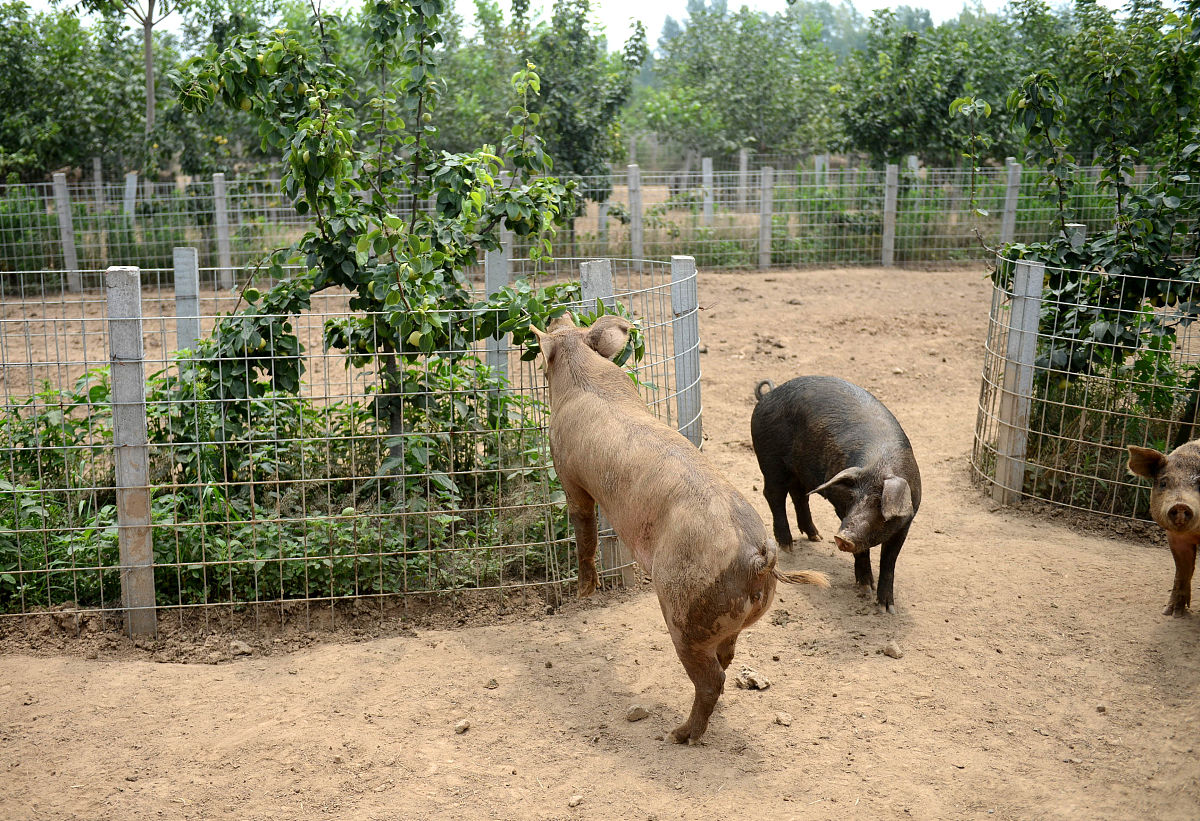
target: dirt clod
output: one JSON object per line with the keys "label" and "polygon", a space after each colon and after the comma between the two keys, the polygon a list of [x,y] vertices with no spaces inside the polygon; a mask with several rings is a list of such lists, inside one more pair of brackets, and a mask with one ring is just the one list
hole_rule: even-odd
{"label": "dirt clod", "polygon": [[762,674],[748,667],[744,667],[735,678],[734,682],[737,687],[742,689],[759,690],[765,690],[771,686],[771,682]]}
{"label": "dirt clod", "polygon": [[626,717],[627,721],[634,722],[644,719],[650,715],[649,710],[640,704],[634,704],[627,710]]}

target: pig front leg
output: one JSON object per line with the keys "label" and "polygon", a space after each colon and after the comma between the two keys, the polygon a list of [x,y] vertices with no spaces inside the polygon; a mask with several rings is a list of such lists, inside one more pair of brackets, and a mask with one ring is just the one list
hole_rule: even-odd
{"label": "pig front leg", "polygon": [[596,503],[590,495],[578,488],[567,490],[568,513],[570,522],[575,533],[579,570],[578,594],[580,598],[589,596],[599,587],[599,577],[595,563],[598,539]]}
{"label": "pig front leg", "polygon": [[1190,604],[1190,592],[1196,557],[1197,544],[1194,538],[1168,533],[1168,539],[1175,563],[1176,570],[1172,594],[1162,615],[1186,616]]}
{"label": "pig front leg", "polygon": [[882,611],[891,614],[896,614],[893,589],[895,565],[900,551],[906,539],[909,528],[906,525],[903,529],[893,535],[882,544],[881,551],[879,578],[877,592],[877,601]]}
{"label": "pig front leg", "polygon": [[870,550],[866,549],[854,554],[854,560],[855,582],[861,588],[864,595],[867,591],[875,589],[875,579],[872,570],[870,558]]}

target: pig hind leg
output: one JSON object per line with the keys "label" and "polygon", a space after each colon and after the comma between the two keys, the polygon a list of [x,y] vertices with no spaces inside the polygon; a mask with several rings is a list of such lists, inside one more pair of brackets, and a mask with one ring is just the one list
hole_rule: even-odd
{"label": "pig hind leg", "polygon": [[808,540],[812,542],[821,542],[821,537],[812,519],[808,494],[800,482],[793,482],[790,488],[790,493],[795,510],[798,526],[805,534]]}
{"label": "pig hind leg", "polygon": [[777,479],[769,478],[764,472],[764,486],[763,493],[771,511],[774,537],[779,546],[789,551],[792,547],[793,542],[788,520],[786,506],[788,488],[786,483]]}
{"label": "pig hind leg", "polygon": [[[683,637],[676,639],[676,651],[695,688],[694,702],[688,720],[671,732],[671,738],[676,743],[694,744],[702,737],[706,730],[712,713],[724,687],[725,675],[721,662],[710,641],[702,644],[694,644]],[[732,660],[732,645],[728,657]]]}
{"label": "pig hind leg", "polygon": [[738,636],[736,633],[723,641],[717,646],[716,651],[717,658],[720,665],[723,670],[728,668],[731,663],[734,656],[736,643]]}

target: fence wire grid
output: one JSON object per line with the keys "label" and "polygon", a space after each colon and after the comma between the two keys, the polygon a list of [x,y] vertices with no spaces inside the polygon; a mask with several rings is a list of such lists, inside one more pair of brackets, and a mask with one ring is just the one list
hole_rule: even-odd
{"label": "fence wire grid", "polygon": [[[301,346],[302,382],[296,393],[241,386],[242,400],[215,398],[202,375],[222,363],[192,352],[180,338],[169,269],[140,272],[154,597],[158,609],[207,613],[215,605],[279,604],[280,608],[400,597],[417,593],[554,587],[577,577],[564,500],[549,459],[546,431],[548,402],[541,371],[507,340],[405,362],[377,355],[351,365],[344,352],[325,345],[327,329],[349,319],[348,295],[314,294],[311,310],[290,320]],[[62,606],[98,611],[122,607],[119,499],[113,425],[115,405],[105,293],[89,290],[76,294],[30,285],[0,301],[0,464],[0,615],[28,614]],[[697,350],[675,350],[674,325],[691,317],[673,310],[670,263],[613,261],[613,301],[639,321],[646,354],[631,370],[655,415],[679,428],[697,420],[678,418],[677,358]],[[237,293],[213,288],[211,268],[199,296],[201,338],[239,302]],[[548,264],[517,263],[515,275],[535,275],[540,283],[578,278],[577,259]],[[602,543],[602,572],[609,577],[621,570],[617,554]],[[246,354],[275,346],[268,340],[248,340]],[[567,307],[594,312],[594,300]],[[383,374],[402,390],[381,388]]]}
{"label": "fence wire grid", "polygon": [[1149,483],[1127,472],[1128,444],[1168,451],[1200,435],[1200,339],[1197,329],[1200,284],[1195,278],[1167,279],[1111,275],[1104,272],[1046,267],[999,259],[998,270],[1015,272],[1011,279],[1002,278],[993,291],[972,457],[973,471],[991,486],[994,497],[1007,503],[1025,497],[1083,511],[1128,519],[1149,520]]}
{"label": "fence wire grid", "polygon": [[[644,174],[633,167],[578,181],[587,207],[560,238],[558,250],[566,257],[664,259],[676,254],[693,255],[700,267],[742,269],[828,265],[896,264],[903,265],[980,261],[991,257],[984,245],[1042,240],[1051,236],[1054,209],[1040,198],[1036,171],[1021,171],[1010,197],[1007,168],[982,168],[974,178],[975,206],[971,205],[971,171],[904,166],[898,169],[894,210],[887,211],[887,174],[880,169],[844,167],[836,157],[816,169],[800,166]],[[134,265],[146,269],[169,269],[174,246],[196,247],[202,267],[217,269],[213,276],[228,286],[239,271],[274,249],[288,246],[311,226],[280,195],[278,181],[267,176],[148,182],[131,173],[124,184],[68,182],[0,186],[0,279],[6,290],[44,287],[101,288],[97,278],[108,265]],[[1100,188],[1098,168],[1083,168],[1074,180],[1072,198],[1079,220],[1093,232],[1113,222],[1116,203]],[[513,256],[526,256],[528,249],[517,245]],[[36,273],[30,283],[22,280],[28,270]],[[47,280],[41,272],[57,272]]]}

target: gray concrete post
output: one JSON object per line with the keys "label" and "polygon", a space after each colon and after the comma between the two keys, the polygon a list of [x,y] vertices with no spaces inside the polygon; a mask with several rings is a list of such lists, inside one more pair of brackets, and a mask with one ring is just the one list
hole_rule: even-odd
{"label": "gray concrete post", "polygon": [[[491,296],[510,284],[511,278],[509,254],[512,242],[510,231],[501,230],[501,248],[486,252],[484,260],[485,288],[487,295]],[[485,362],[493,372],[507,379],[508,375],[508,342],[507,335],[500,338],[488,337],[485,341]]]}
{"label": "gray concrete post", "polygon": [[103,174],[102,162],[101,157],[97,156],[93,158],[93,185],[95,205],[95,214],[101,214],[105,204],[105,198]]}
{"label": "gray concrete post", "polygon": [[675,255],[671,259],[674,362],[678,430],[698,448],[702,447],[702,437],[700,369],[698,322],[698,294],[695,257]]}
{"label": "gray concrete post", "polygon": [[641,272],[644,255],[644,235],[640,170],[636,164],[630,164],[627,169],[627,179],[629,202],[631,247],[630,256],[633,261],[632,265],[635,272]]}
{"label": "gray concrete post", "polygon": [[821,187],[828,187],[829,179],[829,153],[823,153],[815,156],[814,161],[816,184]]}
{"label": "gray concrete post", "polygon": [[993,499],[1002,504],[1010,504],[1021,498],[1026,465],[1026,454],[1038,331],[1044,276],[1044,264],[1018,262],[1015,267],[1003,383],[998,412],[999,425],[996,449],[996,472],[992,492]]}
{"label": "gray concrete post", "polygon": [[609,310],[615,306],[614,290],[611,259],[597,259],[580,262],[580,277],[581,291],[585,310],[597,310],[597,306],[601,301]]}
{"label": "gray concrete post", "polygon": [[140,272],[137,267],[111,267],[105,272],[111,360],[111,385],[120,571],[123,604],[130,636],[156,636],[155,594],[144,375]]}
{"label": "gray concrete post", "polygon": [[608,239],[608,212],[609,202],[607,198],[598,204],[597,227],[597,237],[602,253],[607,253]]}
{"label": "gray concrete post", "polygon": [[213,173],[214,221],[214,227],[216,235],[218,271],[218,286],[222,289],[232,289],[235,284],[232,260],[226,182],[224,173]]}
{"label": "gray concrete post", "polygon": [[760,270],[770,269],[771,261],[772,223],[773,209],[774,169],[770,166],[764,166],[761,170],[759,222],[759,245],[758,266]]}
{"label": "gray concrete post", "polygon": [[1001,223],[1000,236],[1000,245],[1006,245],[1014,241],[1017,210],[1018,206],[1022,166],[1009,156],[1006,160],[1007,179],[1006,183],[1004,207]]}
{"label": "gray concrete post", "polygon": [[715,191],[714,186],[713,162],[711,157],[703,157],[702,162],[703,207],[702,212],[702,221],[705,226],[713,225]]}
{"label": "gray concrete post", "polygon": [[199,273],[198,250],[193,247],[174,247],[173,252],[173,260],[176,318],[176,350],[188,349],[193,350],[201,335],[199,296]]}
{"label": "gray concrete post", "polygon": [[66,273],[67,290],[71,292],[79,292],[82,288],[73,223],[73,217],[70,198],[65,173],[54,173],[53,178],[53,186],[55,202],[55,208],[59,229],[62,248],[63,266]]}
{"label": "gray concrete post", "polygon": [[128,172],[125,177],[125,184],[123,198],[123,212],[126,217],[132,219],[135,215],[138,181],[138,176],[137,172]]}
{"label": "gray concrete post", "polygon": [[896,216],[898,197],[898,166],[894,164],[887,164],[885,175],[885,198],[884,207],[881,263],[885,268],[894,265],[894,256],[896,229]]}
{"label": "gray concrete post", "polygon": [[738,156],[739,169],[738,174],[738,207],[739,211],[744,212],[748,209],[749,199],[749,160],[748,162],[749,153],[747,148],[744,147],[739,149]]}

